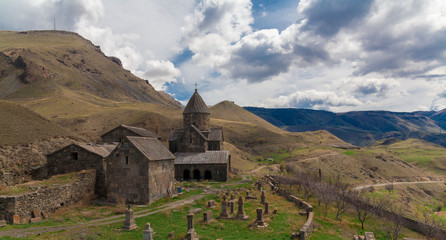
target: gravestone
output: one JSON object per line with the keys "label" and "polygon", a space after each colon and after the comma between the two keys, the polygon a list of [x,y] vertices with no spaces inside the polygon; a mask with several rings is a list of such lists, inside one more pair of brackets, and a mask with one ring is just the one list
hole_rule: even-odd
{"label": "gravestone", "polygon": [[153,240],[153,230],[150,226],[150,223],[146,223],[145,229],[143,231],[143,240]]}
{"label": "gravestone", "polygon": [[29,221],[29,223],[36,223],[41,222],[42,218],[40,217],[34,217],[36,218],[31,218]]}
{"label": "gravestone", "polygon": [[229,201],[230,213],[231,215],[234,214],[234,205],[235,205],[233,200],[231,200]]}
{"label": "gravestone", "polygon": [[40,212],[37,210],[33,210],[32,213],[32,217],[35,218],[40,217]]}
{"label": "gravestone", "polygon": [[260,192],[262,193],[261,196],[261,202],[259,203],[264,204],[265,204],[265,191]]}
{"label": "gravestone", "polygon": [[210,210],[206,211],[203,213],[203,222],[205,223],[209,223],[212,219],[212,211]]}
{"label": "gravestone", "polygon": [[227,207],[228,207],[227,204],[226,199],[227,198],[223,197],[223,201],[221,203],[221,207],[222,209],[220,214],[218,218],[219,219],[224,219],[229,218],[228,210]]}
{"label": "gravestone", "polygon": [[278,210],[278,208],[276,206],[273,211],[273,214],[277,214]]}
{"label": "gravestone", "polygon": [[13,215],[12,219],[12,223],[13,225],[16,224],[20,224],[20,216],[18,215]]}
{"label": "gravestone", "polygon": [[264,215],[268,215],[269,213],[269,203],[267,202],[265,202],[265,206]]}
{"label": "gravestone", "polygon": [[213,200],[211,200],[207,202],[207,208],[215,208],[215,201]]}
{"label": "gravestone", "polygon": [[263,217],[263,212],[262,208],[257,208],[256,211],[256,219],[254,223],[254,225],[260,228],[264,227],[268,226],[267,225],[264,220]]}
{"label": "gravestone", "polygon": [[249,216],[246,215],[244,211],[244,205],[242,196],[240,196],[238,202],[238,211],[236,215],[236,219],[245,220],[249,219]]}
{"label": "gravestone", "polygon": [[128,207],[128,208],[125,213],[126,217],[124,222],[124,226],[121,228],[125,231],[130,231],[137,228],[137,224],[136,226],[134,219],[133,212],[130,208],[130,204]]}
{"label": "gravestone", "polygon": [[188,211],[188,213],[192,213],[197,214],[195,213],[199,213],[203,210],[200,208],[195,208],[197,209],[192,209]]}
{"label": "gravestone", "polygon": [[49,217],[49,216],[47,212],[46,211],[42,211],[41,214],[43,218],[44,219],[50,218]]}
{"label": "gravestone", "polygon": [[187,222],[188,226],[187,233],[185,239],[188,240],[197,240],[199,239],[198,236],[195,231],[194,226],[194,220],[193,222],[194,215],[193,213],[189,213],[188,215],[187,213]]}
{"label": "gravestone", "polygon": [[2,227],[6,226],[6,220],[0,220],[0,227]]}

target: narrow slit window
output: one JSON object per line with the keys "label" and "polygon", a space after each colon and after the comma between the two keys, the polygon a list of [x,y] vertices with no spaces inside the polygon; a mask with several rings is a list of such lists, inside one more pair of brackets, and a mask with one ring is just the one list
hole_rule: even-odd
{"label": "narrow slit window", "polygon": [[128,165],[129,161],[129,157],[127,155],[126,157],[126,165]]}

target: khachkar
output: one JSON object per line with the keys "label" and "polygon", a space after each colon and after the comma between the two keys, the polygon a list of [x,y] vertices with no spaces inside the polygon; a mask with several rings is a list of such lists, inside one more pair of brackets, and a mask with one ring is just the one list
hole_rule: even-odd
{"label": "khachkar", "polygon": [[187,220],[188,228],[187,233],[185,239],[188,240],[199,240],[197,233],[195,231],[194,226],[194,222],[193,217],[194,219],[194,215],[193,213],[189,213],[188,215],[187,213]]}
{"label": "khachkar", "polygon": [[246,220],[249,219],[249,216],[246,215],[244,211],[244,205],[242,196],[240,196],[238,202],[238,211],[235,218],[238,219],[242,220]]}
{"label": "khachkar", "polygon": [[264,220],[263,217],[263,212],[262,208],[257,208],[256,211],[257,216],[255,221],[254,224],[256,226],[260,228],[265,227],[267,227],[267,225]]}
{"label": "khachkar", "polygon": [[264,204],[265,204],[265,192],[263,189],[261,192],[261,202],[259,203]]}
{"label": "khachkar", "polygon": [[137,228],[137,224],[136,226],[133,215],[133,211],[130,209],[130,205],[129,205],[127,210],[126,211],[126,218],[124,224],[125,225],[121,228],[125,231],[130,231]]}
{"label": "khachkar", "polygon": [[225,219],[230,218],[230,217],[228,213],[228,204],[226,200],[226,196],[223,196],[223,199],[221,203],[221,207],[222,209],[220,215],[216,218],[219,219]]}

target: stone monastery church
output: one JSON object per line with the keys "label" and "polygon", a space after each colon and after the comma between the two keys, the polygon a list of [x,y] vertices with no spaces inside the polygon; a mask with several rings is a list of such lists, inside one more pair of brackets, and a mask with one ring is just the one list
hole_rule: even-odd
{"label": "stone monastery church", "polygon": [[149,204],[159,199],[174,194],[176,180],[202,180],[227,181],[230,169],[230,158],[229,151],[223,150],[223,132],[221,127],[215,128],[210,128],[210,111],[196,89],[183,112],[183,128],[172,131],[168,141],[169,149],[162,144],[161,137],[145,129],[131,126],[119,125],[101,136],[102,144],[72,144],[47,155],[47,172],[49,176],[90,169],[96,169],[95,194],[101,198],[106,199],[111,202],[122,202],[136,204]]}
{"label": "stone monastery church", "polygon": [[188,180],[192,178],[197,180],[204,179],[220,181],[227,181],[230,167],[230,158],[229,151],[223,150],[223,132],[221,127],[213,128],[210,127],[210,113],[208,108],[196,89],[194,93],[190,99],[183,112],[183,128],[179,129],[173,130],[169,139],[169,150],[175,154],[175,178],[180,181],[184,180]]}

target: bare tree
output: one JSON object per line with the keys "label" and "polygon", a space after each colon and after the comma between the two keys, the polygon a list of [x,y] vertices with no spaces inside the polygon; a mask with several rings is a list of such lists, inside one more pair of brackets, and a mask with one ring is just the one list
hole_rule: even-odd
{"label": "bare tree", "polygon": [[431,239],[436,235],[438,230],[445,227],[443,223],[433,212],[426,208],[422,211],[423,218],[422,220],[426,225],[424,231],[427,240]]}
{"label": "bare tree", "polygon": [[364,224],[373,214],[378,215],[382,215],[382,211],[389,203],[389,199],[387,198],[371,198],[366,195],[366,191],[364,188],[362,191],[358,192],[356,196],[355,197],[356,203],[354,203],[357,219],[360,221],[362,230],[364,230]]}
{"label": "bare tree", "polygon": [[398,240],[398,239],[401,234],[403,229],[402,222],[400,221],[400,217],[403,213],[403,209],[400,207],[396,206],[392,204],[388,209],[387,213],[387,219],[389,220],[384,221],[383,226],[383,231],[386,238],[386,239],[393,240]]}
{"label": "bare tree", "polygon": [[342,216],[346,211],[348,207],[347,201],[350,194],[349,187],[350,185],[343,180],[339,174],[335,176],[330,178],[329,183],[336,188],[337,192],[333,194],[334,205],[337,210],[336,217],[341,223],[342,217],[341,219]]}

